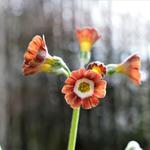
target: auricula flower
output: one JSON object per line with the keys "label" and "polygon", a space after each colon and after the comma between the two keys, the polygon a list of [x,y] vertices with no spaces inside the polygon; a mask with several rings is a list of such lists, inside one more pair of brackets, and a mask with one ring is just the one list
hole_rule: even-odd
{"label": "auricula flower", "polygon": [[85,28],[77,29],[76,31],[76,35],[78,42],[79,40],[80,50],[80,55],[82,66],[86,64],[90,61],[91,53],[91,49],[94,43],[101,37],[100,35],[95,28],[89,27],[83,27]]}
{"label": "auricula flower", "polygon": [[106,73],[106,66],[102,63],[98,61],[94,61],[94,62],[89,63],[87,67],[86,67],[89,71],[89,69],[97,73],[102,75],[102,78]]}
{"label": "auricula flower", "polygon": [[56,73],[60,74],[63,73],[67,74],[68,72],[68,68],[64,62],[60,57],[55,56],[51,56],[48,52],[48,51],[45,40],[44,35],[42,39],[42,37],[38,35],[36,35],[29,44],[27,49],[24,55],[24,62],[22,67],[22,71],[25,76],[34,74],[40,72],[49,72]]}
{"label": "auricula flower", "polygon": [[140,74],[141,61],[140,56],[137,54],[133,54],[131,55],[125,59],[122,63],[118,64],[111,64],[107,65],[107,72],[110,76],[111,75],[115,73],[121,73],[126,75],[132,80],[134,84],[139,85],[141,84],[141,72]]}
{"label": "auricula flower", "polygon": [[95,28],[87,27],[83,27],[85,28],[77,29],[76,31],[76,35],[80,45],[80,50],[83,51],[87,52],[90,51],[94,43],[101,37]]}
{"label": "auricula flower", "polygon": [[102,80],[102,76],[99,74],[91,70],[82,69],[78,69],[80,70],[73,71],[70,76],[66,79],[64,87],[62,89],[62,93],[66,94],[65,95],[66,102],[74,109],[78,108],[81,106],[85,109],[89,109],[96,106],[99,103],[100,99],[105,97],[106,91],[106,84],[107,84],[105,80]]}

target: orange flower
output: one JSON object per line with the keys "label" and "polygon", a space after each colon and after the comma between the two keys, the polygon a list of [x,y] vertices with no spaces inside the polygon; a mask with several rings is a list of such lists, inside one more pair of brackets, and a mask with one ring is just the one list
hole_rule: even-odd
{"label": "orange flower", "polygon": [[90,69],[97,73],[102,75],[102,78],[106,73],[106,66],[102,63],[98,61],[94,61],[96,62],[90,62],[92,63],[88,64],[87,69]]}
{"label": "orange flower", "polygon": [[99,98],[104,98],[106,93],[106,81],[102,80],[102,78],[100,74],[98,74],[91,70],[82,69],[78,69],[80,70],[73,71],[70,76],[66,79],[64,87],[62,89],[62,93],[66,94],[65,95],[65,98],[68,104],[74,109],[75,109],[81,106],[85,109],[89,109],[96,106],[99,102]]}
{"label": "orange flower", "polygon": [[43,62],[46,55],[47,48],[46,45],[45,40],[40,37],[42,36],[36,35],[29,44],[26,52],[24,56],[25,63],[28,64],[35,66],[36,65],[39,63],[42,63]]}
{"label": "orange flower", "polygon": [[36,35],[29,44],[26,52],[25,53],[24,58],[24,62],[22,67],[22,71],[24,75],[31,75],[40,72],[44,72],[60,74],[64,74],[68,76],[69,72],[70,72],[69,69],[65,63],[62,58],[55,56],[53,56],[49,55],[45,40],[44,35],[42,39],[39,35]]}
{"label": "orange flower", "polygon": [[47,50],[46,44],[44,39],[40,38],[42,37],[38,35],[36,35],[29,44],[27,50],[24,55],[24,63],[22,67],[22,71],[24,75],[30,75],[38,72],[41,71],[41,66],[40,66],[44,61],[47,54],[48,53]]}
{"label": "orange flower", "polygon": [[26,52],[25,53],[24,58],[24,62],[22,67],[22,71],[24,75],[31,75],[40,72],[44,72],[60,74],[64,74],[68,76],[69,72],[69,70],[67,66],[61,57],[53,56],[49,55],[45,40],[44,35],[42,39],[39,35],[36,35],[29,44]]}
{"label": "orange flower", "polygon": [[91,49],[94,43],[101,37],[96,30],[96,29],[89,27],[85,27],[81,29],[77,29],[76,34],[78,40],[80,44],[80,50],[85,52],[89,52]]}
{"label": "orange flower", "polygon": [[136,85],[140,85],[141,83],[141,76],[140,72],[141,62],[140,56],[137,54],[133,54],[131,55],[121,63],[122,64],[117,65],[116,70],[116,72],[126,74]]}

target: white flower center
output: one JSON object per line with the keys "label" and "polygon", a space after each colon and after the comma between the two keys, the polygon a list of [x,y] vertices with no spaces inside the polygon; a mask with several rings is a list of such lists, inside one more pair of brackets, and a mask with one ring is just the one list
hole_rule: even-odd
{"label": "white flower center", "polygon": [[74,88],[74,92],[81,98],[85,98],[93,95],[94,89],[94,82],[93,81],[86,78],[83,78],[77,81],[76,82]]}

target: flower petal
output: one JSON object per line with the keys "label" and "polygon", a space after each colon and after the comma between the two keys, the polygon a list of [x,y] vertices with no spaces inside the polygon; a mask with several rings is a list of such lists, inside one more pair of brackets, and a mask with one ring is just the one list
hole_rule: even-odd
{"label": "flower petal", "polygon": [[104,98],[106,94],[106,90],[100,89],[95,89],[94,93],[94,97],[95,96],[99,98]]}
{"label": "flower petal", "polygon": [[89,70],[85,73],[85,77],[91,80],[96,79],[94,78],[99,78],[100,76],[96,73],[90,70]]}
{"label": "flower petal", "polygon": [[77,98],[77,96],[73,93],[69,93],[65,95],[66,102],[70,105],[74,104],[74,103]]}
{"label": "flower petal", "polygon": [[94,96],[93,95],[90,99],[90,100],[92,107],[94,107],[98,105],[99,103],[99,99]]}
{"label": "flower petal", "polygon": [[45,50],[44,47],[43,39],[38,35],[35,36],[35,38],[34,36],[32,40],[29,44],[27,50],[24,56],[24,60],[27,62],[28,62],[34,59],[36,56],[39,50]]}
{"label": "flower petal", "polygon": [[74,85],[76,81],[74,78],[70,77],[65,80],[65,84]]}
{"label": "flower petal", "polygon": [[95,89],[106,89],[107,82],[104,80],[99,80],[99,81],[95,83]]}
{"label": "flower petal", "polygon": [[90,97],[88,98],[86,98],[82,100],[82,106],[84,109],[88,109],[92,108],[91,102],[90,101]]}
{"label": "flower petal", "polygon": [[130,72],[129,76],[132,81],[137,85],[140,85],[141,84],[141,80],[139,79],[141,79],[141,75],[139,71],[140,70],[134,69],[133,68]]}
{"label": "flower petal", "polygon": [[80,69],[76,71],[74,71],[71,73],[71,77],[76,80],[77,80],[83,77],[84,75],[85,69]]}
{"label": "flower petal", "polygon": [[78,99],[74,100],[74,103],[70,106],[74,109],[75,109],[79,108],[82,104],[82,100],[80,98],[76,98]]}
{"label": "flower petal", "polygon": [[76,31],[76,35],[79,42],[86,40],[90,40],[88,41],[93,44],[101,37],[97,31],[96,30],[96,29],[89,27],[83,27],[85,28],[77,29]]}
{"label": "flower petal", "polygon": [[34,74],[40,72],[40,70],[39,66],[31,67],[33,66],[26,65],[24,64],[22,68],[22,72],[24,76],[26,76]]}
{"label": "flower petal", "polygon": [[62,93],[65,93],[63,94],[68,93],[72,93],[73,91],[73,89],[74,87],[70,85],[65,85],[62,89]]}
{"label": "flower petal", "polygon": [[97,84],[95,88],[94,95],[95,96],[99,98],[104,98],[106,94],[106,88],[107,82],[104,80],[100,80]]}

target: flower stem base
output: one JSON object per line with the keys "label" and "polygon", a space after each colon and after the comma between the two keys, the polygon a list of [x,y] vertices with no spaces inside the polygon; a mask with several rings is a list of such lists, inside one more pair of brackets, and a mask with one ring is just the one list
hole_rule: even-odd
{"label": "flower stem base", "polygon": [[80,108],[76,109],[73,110],[71,125],[69,138],[68,149],[66,150],[75,150],[76,140],[77,136],[78,124],[79,120]]}

